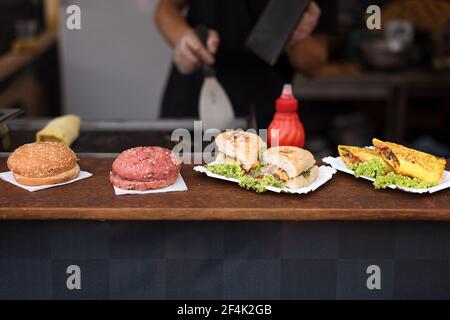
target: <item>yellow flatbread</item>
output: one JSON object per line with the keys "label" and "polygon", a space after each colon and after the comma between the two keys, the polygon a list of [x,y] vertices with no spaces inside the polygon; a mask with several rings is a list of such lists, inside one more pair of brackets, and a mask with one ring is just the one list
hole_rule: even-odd
{"label": "yellow flatbread", "polygon": [[[372,149],[358,147],[352,146],[338,145],[338,151],[341,158],[348,167],[355,164],[362,163],[375,159],[376,159],[382,162],[385,162],[380,154],[376,150]],[[392,169],[389,164],[386,163],[388,167],[387,171],[389,172],[393,170]]]}

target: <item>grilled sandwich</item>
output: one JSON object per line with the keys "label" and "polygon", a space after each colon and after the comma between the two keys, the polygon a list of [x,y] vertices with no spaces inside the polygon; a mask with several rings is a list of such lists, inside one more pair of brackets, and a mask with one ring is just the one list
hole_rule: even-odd
{"label": "grilled sandwich", "polygon": [[313,156],[309,151],[295,147],[281,146],[283,147],[274,147],[267,150],[263,155],[263,173],[268,174],[285,183],[286,187],[293,189],[303,188],[308,186],[316,180],[319,174],[319,169]]}
{"label": "grilled sandwich", "polygon": [[385,162],[391,165],[396,174],[412,177],[437,186],[441,181],[446,164],[446,160],[426,153],[405,147],[404,146],[389,142],[385,142],[377,139],[373,139],[373,144]]}
{"label": "grilled sandwich", "polygon": [[247,172],[260,165],[259,159],[262,153],[266,150],[267,146],[259,136],[252,133],[241,131],[224,132],[215,139],[219,152],[218,156],[215,162],[217,164],[237,164],[241,166],[241,168]]}
{"label": "grilled sandwich", "polygon": [[[372,149],[358,147],[350,146],[338,145],[338,151],[341,158],[347,166],[347,167],[351,167],[352,165],[359,164],[367,162],[371,160],[378,160],[384,163],[385,162],[380,154],[376,150]],[[386,162],[387,168],[387,172],[393,171],[392,167]]]}

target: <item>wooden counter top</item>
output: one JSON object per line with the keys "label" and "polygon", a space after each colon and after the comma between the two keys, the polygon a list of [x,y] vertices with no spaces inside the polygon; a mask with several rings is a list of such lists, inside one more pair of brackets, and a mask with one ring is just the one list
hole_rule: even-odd
{"label": "wooden counter top", "polygon": [[[359,180],[342,173],[337,173],[331,181],[314,192],[307,195],[295,195],[268,193],[260,195],[240,188],[234,184],[209,178],[202,174],[193,171],[191,165],[184,165],[182,174],[189,188],[188,192],[157,194],[142,196],[128,196],[116,197],[108,180],[109,172],[113,159],[103,159],[83,158],[80,163],[82,169],[93,173],[94,177],[67,186],[31,193],[0,180],[0,219],[15,220],[58,220],[62,219],[85,220],[437,220],[450,221],[450,190],[445,190],[432,195],[409,194],[393,190],[374,190],[370,182]],[[6,171],[6,158],[0,158],[0,171]]]}

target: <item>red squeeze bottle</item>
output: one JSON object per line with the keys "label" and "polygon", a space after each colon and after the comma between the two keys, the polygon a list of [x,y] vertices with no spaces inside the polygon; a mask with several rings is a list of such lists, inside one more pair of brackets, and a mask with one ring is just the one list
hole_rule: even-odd
{"label": "red squeeze bottle", "polygon": [[277,140],[279,146],[293,146],[303,148],[305,144],[305,132],[304,127],[298,115],[298,100],[293,96],[291,84],[285,85],[281,96],[276,102],[276,112],[272,121],[268,129],[268,145],[271,147],[277,146]]}

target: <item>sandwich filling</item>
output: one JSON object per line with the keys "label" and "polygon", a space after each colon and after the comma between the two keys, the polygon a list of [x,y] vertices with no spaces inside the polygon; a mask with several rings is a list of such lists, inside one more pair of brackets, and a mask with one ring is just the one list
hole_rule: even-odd
{"label": "sandwich filling", "polygon": [[268,174],[268,175],[272,175],[279,180],[283,181],[287,181],[289,178],[288,173],[284,170],[278,167],[273,165],[269,165],[269,166],[264,167],[264,172]]}
{"label": "sandwich filling", "polygon": [[[290,178],[287,172],[281,168],[277,166],[273,165],[270,165],[263,167],[262,171],[267,174],[270,175],[274,176],[275,178],[284,182],[286,182],[291,179]],[[303,177],[306,179],[310,177],[313,167],[312,167],[307,170],[298,175]]]}
{"label": "sandwich filling", "polygon": [[399,164],[399,162],[397,158],[390,148],[384,146],[382,147],[377,147],[377,149],[386,159],[387,160],[392,162],[394,168],[397,168]]}
{"label": "sandwich filling", "polygon": [[346,158],[350,163],[361,163],[363,160],[359,157],[358,157],[350,152],[348,149],[344,148],[342,148],[342,157]]}
{"label": "sandwich filling", "polygon": [[205,167],[212,173],[228,178],[237,179],[241,187],[261,193],[267,191],[267,187],[272,187],[281,188],[281,189],[285,187],[285,183],[271,175],[263,173],[263,168],[260,164],[249,171],[244,170],[241,166],[235,163],[236,164],[223,164],[209,165]]}
{"label": "sandwich filling", "polygon": [[242,163],[239,159],[225,155],[224,153],[219,153],[219,154],[215,161],[215,164],[220,165],[224,165],[229,164],[234,165],[232,164],[238,165],[241,169],[247,173],[248,173],[257,168],[261,165],[258,159],[252,164],[248,163],[246,164]]}
{"label": "sandwich filling", "polygon": [[228,178],[237,179],[241,187],[261,193],[266,192],[268,187],[273,187],[282,189],[289,186],[290,182],[300,177],[305,179],[303,185],[299,187],[305,187],[309,185],[309,181],[311,177],[314,166],[305,171],[298,176],[292,179],[290,178],[285,170],[273,165],[259,165],[248,171],[245,170],[236,163],[234,164],[221,164],[209,165],[205,167],[212,173]]}

